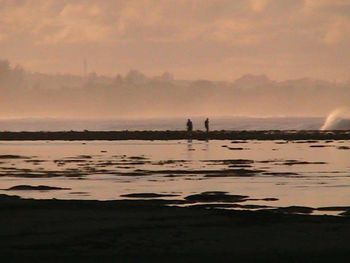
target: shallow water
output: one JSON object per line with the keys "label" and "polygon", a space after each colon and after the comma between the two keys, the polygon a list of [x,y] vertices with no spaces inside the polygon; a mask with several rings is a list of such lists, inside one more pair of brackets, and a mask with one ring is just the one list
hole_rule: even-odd
{"label": "shallow water", "polygon": [[[18,185],[41,185],[71,188],[71,190],[37,191],[9,191],[1,190],[0,193],[40,199],[52,198],[67,199],[97,199],[101,200],[124,199],[121,195],[133,193],[164,193],[181,195],[170,199],[178,199],[196,193],[208,191],[224,191],[237,195],[247,195],[250,199],[277,198],[277,201],[249,200],[243,203],[265,205],[274,207],[291,206],[326,207],[331,206],[350,206],[350,150],[345,149],[350,146],[350,141],[314,142],[256,141],[237,142],[212,140],[208,142],[204,141],[118,141],[60,142],[56,141],[38,142],[0,142],[0,188],[5,189]],[[316,213],[331,213],[320,211]],[[344,149],[339,149],[342,145]]]}

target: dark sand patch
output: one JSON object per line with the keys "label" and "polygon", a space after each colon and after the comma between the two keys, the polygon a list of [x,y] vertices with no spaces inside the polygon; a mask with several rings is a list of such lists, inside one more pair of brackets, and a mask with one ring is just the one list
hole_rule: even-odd
{"label": "dark sand patch", "polygon": [[265,175],[278,176],[292,176],[299,175],[298,173],[292,172],[264,172],[261,174]]}
{"label": "dark sand patch", "polygon": [[93,156],[89,155],[79,155],[75,157],[78,159],[92,159]]}
{"label": "dark sand patch", "polygon": [[257,163],[276,163],[283,162],[283,160],[281,159],[271,159],[267,160],[257,161]]}
{"label": "dark sand patch", "polygon": [[346,146],[340,146],[338,147],[337,148],[337,149],[342,150],[350,150],[350,147]]}
{"label": "dark sand patch", "polygon": [[249,148],[237,147],[227,147],[227,149],[236,151],[237,150],[251,150]]}
{"label": "dark sand patch", "polygon": [[25,162],[30,163],[41,163],[48,162],[48,160],[41,160],[37,159],[39,160],[33,159],[35,160],[31,159],[29,160],[25,160]]}
{"label": "dark sand patch", "polygon": [[190,195],[186,197],[185,196],[185,200],[193,202],[243,202],[247,200],[248,196],[227,194],[227,192],[217,191],[208,191],[210,192],[205,192],[198,194]]}
{"label": "dark sand patch", "polygon": [[183,177],[190,176],[186,174],[178,175],[180,174],[167,174],[169,175],[164,175],[165,178],[170,178]]}
{"label": "dark sand patch", "polygon": [[320,141],[314,140],[307,140],[303,141],[305,140],[302,140],[298,141],[293,141],[293,143],[297,143],[301,144],[302,143],[317,143]]}
{"label": "dark sand patch", "polygon": [[73,195],[80,195],[89,196],[90,195],[89,192],[78,191],[76,192],[71,192],[68,194]]}
{"label": "dark sand patch", "polygon": [[225,165],[229,168],[243,168],[241,169],[247,168],[251,168],[254,166],[250,165],[254,163],[254,161],[253,160],[243,159],[226,159],[222,160],[203,160],[202,162],[206,164],[211,166],[214,165]]}
{"label": "dark sand patch", "polygon": [[117,171],[109,171],[103,172],[101,173],[106,174],[118,176],[133,176],[131,177],[138,176],[147,176],[152,175],[146,171],[136,170],[134,171],[127,172]]}
{"label": "dark sand patch", "polygon": [[211,171],[210,173],[206,173],[205,177],[234,177],[251,176],[255,176],[260,173],[260,174],[264,172],[264,170],[250,169],[240,168],[238,169],[229,169],[223,170]]}
{"label": "dark sand patch", "polygon": [[162,160],[160,161],[156,161],[152,162],[152,165],[162,165],[177,164],[189,163],[191,161],[187,160]]}
{"label": "dark sand patch", "polygon": [[350,211],[350,206],[335,206],[333,207],[320,207],[315,209],[315,210],[320,211]]}
{"label": "dark sand patch", "polygon": [[288,141],[276,141],[275,144],[288,144]]}
{"label": "dark sand patch", "polygon": [[27,185],[18,185],[3,190],[10,191],[42,191],[59,190],[71,190],[71,188],[66,188],[56,187],[41,185],[37,186]]}
{"label": "dark sand patch", "polygon": [[34,178],[47,178],[60,177],[77,178],[89,175],[85,172],[80,170],[70,169],[65,170],[61,171],[47,170],[38,169],[34,170],[30,169],[19,169],[15,168],[10,170],[8,167],[7,169],[2,172],[0,172],[0,177],[3,176],[13,177]]}
{"label": "dark sand patch", "polygon": [[305,161],[295,160],[286,160],[281,164],[284,165],[290,166],[295,165],[315,165],[328,164],[325,162],[316,162],[318,161],[314,162]]}
{"label": "dark sand patch", "polygon": [[254,166],[247,164],[246,164],[232,164],[227,166],[230,168],[250,168]]}
{"label": "dark sand patch", "polygon": [[150,163],[149,161],[130,161],[126,160],[116,161],[110,161],[106,160],[108,161],[100,161],[94,164],[97,167],[106,167],[110,166],[129,165],[133,165],[135,166],[140,165],[144,165]]}
{"label": "dark sand patch", "polygon": [[144,156],[131,156],[129,157],[128,158],[128,159],[133,160],[146,160],[150,159]]}
{"label": "dark sand patch", "polygon": [[232,144],[237,144],[244,143],[248,143],[248,141],[244,140],[234,140],[236,141],[231,141]]}
{"label": "dark sand patch", "polygon": [[210,165],[246,165],[254,163],[254,160],[246,159],[224,159],[222,160],[202,160],[202,162],[207,163]]}
{"label": "dark sand patch", "polygon": [[183,175],[194,175],[198,174],[213,175],[227,175],[231,174],[242,175],[255,174],[264,172],[263,170],[251,169],[219,169],[207,170],[203,169],[199,170],[189,170],[191,169],[185,170],[180,170],[176,169],[172,170],[148,170],[136,169],[135,171],[137,172],[149,174],[163,174],[170,175],[168,174],[178,175],[176,174]]}
{"label": "dark sand patch", "polygon": [[272,202],[280,200],[277,198],[273,198],[269,197],[267,198],[250,198],[246,200],[249,201],[265,201]]}
{"label": "dark sand patch", "polygon": [[63,165],[71,163],[85,163],[88,161],[85,159],[62,159],[60,160],[54,160],[53,162],[59,165]]}
{"label": "dark sand patch", "polygon": [[[200,181],[209,179],[207,178],[190,178],[188,177],[183,180],[190,181]],[[168,179],[171,180],[175,180],[173,179]]]}
{"label": "dark sand patch", "polygon": [[135,172],[111,172],[115,174],[126,175],[131,175],[135,173],[142,175],[152,175],[157,174],[164,175],[168,177],[191,175],[195,176],[196,175],[205,175],[205,177],[222,177],[249,176],[253,176],[266,171],[265,170],[251,169],[239,168],[235,169],[229,168],[231,169],[223,169],[207,170],[203,169],[199,170],[177,170],[147,170],[137,169],[133,171]]}
{"label": "dark sand patch", "polygon": [[30,159],[30,157],[23,156],[17,155],[0,155],[0,159]]}
{"label": "dark sand patch", "polygon": [[268,201],[277,201],[280,199],[276,198],[262,198],[264,199],[259,199],[257,200]]}

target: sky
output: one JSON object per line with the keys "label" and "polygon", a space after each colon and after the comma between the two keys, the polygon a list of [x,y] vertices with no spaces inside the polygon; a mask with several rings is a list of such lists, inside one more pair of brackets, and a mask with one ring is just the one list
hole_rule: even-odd
{"label": "sky", "polygon": [[83,62],[86,57],[88,70],[108,75],[123,74],[131,69],[137,69],[149,75],[155,75],[168,71],[181,79],[233,80],[244,74],[265,74],[274,79],[279,80],[309,77],[311,78],[341,81],[349,80],[350,58],[350,0],[149,0],[0,0],[0,57],[22,65],[28,70],[49,73],[60,73],[83,74]]}

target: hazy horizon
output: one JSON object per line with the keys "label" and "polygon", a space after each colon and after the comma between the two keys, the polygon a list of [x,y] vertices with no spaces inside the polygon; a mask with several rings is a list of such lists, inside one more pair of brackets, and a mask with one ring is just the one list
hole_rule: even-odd
{"label": "hazy horizon", "polygon": [[349,108],[350,86],[349,70],[350,66],[350,2],[343,0],[239,0],[235,1],[221,0],[160,0],[104,0],[61,0],[0,0],[0,79],[1,105],[0,118],[75,118],[80,119],[103,118],[152,118],[202,116],[324,117],[340,109]]}
{"label": "hazy horizon", "polygon": [[350,77],[347,79],[328,79],[324,76],[314,77],[306,75],[302,75],[294,77],[279,78],[275,78],[263,72],[244,72],[229,79],[221,78],[211,78],[211,76],[195,77],[196,76],[188,77],[181,77],[166,69],[160,69],[159,72],[148,74],[136,67],[126,68],[121,71],[115,71],[107,73],[91,70],[84,71],[84,58],[82,61],[82,72],[53,72],[42,70],[34,70],[33,68],[25,67],[23,64],[12,61],[7,57],[0,57],[0,59],[2,70],[4,69],[4,64],[8,64],[8,68],[19,70],[29,74],[41,76],[71,77],[87,80],[92,76],[97,76],[103,78],[115,78],[121,76],[126,76],[130,74],[139,73],[150,79],[157,79],[167,77],[179,81],[207,81],[227,83],[232,83],[238,80],[250,77],[257,78],[264,78],[277,83],[281,83],[291,81],[301,81],[306,80],[311,81],[328,83],[333,85],[344,84],[350,84]]}
{"label": "hazy horizon", "polygon": [[308,78],[277,81],[271,79],[265,75],[246,74],[233,81],[216,81],[203,79],[195,80],[179,80],[167,71],[157,76],[148,76],[137,70],[131,70],[125,75],[117,74],[111,77],[90,73],[85,76],[73,75],[60,75],[31,72],[6,60],[0,60],[0,87],[2,95],[2,110],[0,114],[0,118],[29,118],[33,117],[44,118],[74,118],[78,119],[105,118],[168,118],[192,116],[212,116],[277,117],[324,117],[335,110],[348,107],[348,98],[350,94],[350,82],[333,82]]}

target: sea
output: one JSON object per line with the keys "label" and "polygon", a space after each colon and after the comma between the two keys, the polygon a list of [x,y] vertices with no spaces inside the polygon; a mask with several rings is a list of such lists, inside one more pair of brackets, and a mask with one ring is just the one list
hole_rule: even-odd
{"label": "sea", "polygon": [[[182,118],[118,118],[80,119],[46,118],[21,118],[0,119],[0,130],[5,131],[66,131],[73,130],[80,131],[85,130],[102,131],[125,130],[184,130],[186,126],[186,122],[189,117],[193,121],[195,130],[199,130],[204,129],[204,121],[207,116],[199,117],[186,116]],[[210,117],[210,130],[319,130],[325,122],[325,118],[317,117]]]}
{"label": "sea", "polygon": [[[254,140],[242,141],[220,140],[199,141],[193,140],[149,141],[5,141],[0,141],[0,194],[15,195],[25,198],[48,199],[52,198],[67,199],[115,200],[132,198],[131,194],[157,194],[164,199],[184,199],[190,195],[208,192],[248,196],[241,208],[254,210],[264,208],[297,207],[328,208],[314,211],[315,214],[338,214],[342,212],[338,209],[332,209],[328,207],[350,206],[350,141],[264,141]],[[1,129],[13,131],[96,130],[170,130],[183,129],[186,120],[180,119],[106,120],[102,121],[42,120],[27,119],[1,121]],[[285,129],[289,130],[302,129],[318,129],[323,123],[322,118],[305,118],[301,120],[297,118],[223,118],[219,119],[211,118],[212,129],[246,130]],[[201,128],[203,118],[193,118],[195,127]],[[57,189],[45,190],[36,189],[37,186],[57,187]],[[22,186],[34,187],[29,190]]]}

